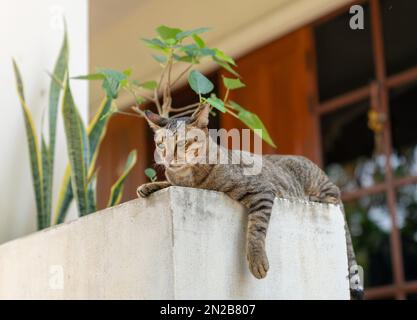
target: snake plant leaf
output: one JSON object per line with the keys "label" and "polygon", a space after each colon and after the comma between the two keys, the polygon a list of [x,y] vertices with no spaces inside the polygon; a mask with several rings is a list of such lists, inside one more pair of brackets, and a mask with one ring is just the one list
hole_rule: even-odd
{"label": "snake plant leaf", "polygon": [[61,184],[56,209],[54,215],[54,224],[59,224],[64,222],[67,213],[70,205],[73,199],[73,193],[71,185],[71,168],[69,164],[68,164],[65,171]]}
{"label": "snake plant leaf", "polygon": [[211,92],[214,88],[214,86],[212,82],[201,73],[200,72],[196,70],[192,70],[189,75],[188,80],[189,83],[192,89],[198,94],[206,94]]}
{"label": "snake plant leaf", "polygon": [[[264,141],[276,149],[276,146],[269,134],[266,128],[260,118],[255,114],[247,110],[235,102],[231,101],[228,105],[232,109],[238,112],[238,118],[247,126],[254,131],[254,133],[261,137]],[[256,131],[254,129],[260,130],[260,134]]]}
{"label": "snake plant leaf", "polygon": [[113,98],[105,97],[102,102],[99,109],[91,121],[87,130],[88,134],[88,138],[90,150],[90,167],[94,164],[98,154],[98,150],[106,131],[106,127],[109,119],[109,117],[104,117],[111,111],[113,103]]}
{"label": "snake plant leaf", "polygon": [[97,187],[97,180],[98,170],[96,170],[92,176],[91,180],[89,181],[88,186],[89,209],[89,213],[93,213],[93,212],[97,211],[97,200],[96,193]]}
{"label": "snake plant leaf", "polygon": [[64,85],[64,94],[62,102],[62,108],[69,160],[71,168],[71,182],[74,195],[76,200],[79,213],[80,216],[87,215],[89,208],[87,187],[88,157],[85,153],[88,152],[88,142],[85,128],[80,115],[75,105],[70,89],[68,76],[67,75]]}
{"label": "snake plant leaf", "polygon": [[61,85],[63,83],[65,75],[68,69],[68,61],[69,57],[68,48],[67,32],[65,29],[64,37],[60,52],[54,68],[53,74],[51,75],[53,79],[50,84],[49,99],[49,150],[51,154],[51,172],[50,176],[52,179],[53,173],[53,168],[55,149],[56,134],[57,122],[58,108],[59,100],[62,88]]}
{"label": "snake plant leaf", "polygon": [[30,111],[25,101],[23,84],[18,66],[13,59],[13,64],[18,95],[24,118],[27,139],[28,145],[31,169],[37,212],[37,225],[39,230],[49,226],[43,224],[44,219],[43,218],[44,207],[43,202],[43,195],[41,157],[34,122]]}
{"label": "snake plant leaf", "polygon": [[[66,73],[68,69],[68,60],[69,56],[68,49],[67,32],[65,28],[63,41],[58,58],[55,64],[54,70],[51,76],[51,80],[49,94],[49,109],[48,107],[49,115],[49,147],[47,146],[42,137],[42,158],[44,197],[45,219],[50,226],[52,202],[53,175],[54,171],[54,162],[57,124],[58,108],[60,95],[63,88],[62,85]],[[45,152],[47,150],[49,154]]]}
{"label": "snake plant leaf", "polygon": [[124,168],[124,170],[122,174],[116,182],[111,188],[111,191],[107,207],[115,206],[115,205],[119,204],[122,197],[123,188],[125,180],[129,173],[133,168],[136,163],[137,159],[137,152],[138,151],[134,150],[130,152]]}
{"label": "snake plant leaf", "polygon": [[52,180],[53,176],[52,167],[52,155],[46,143],[43,134],[41,140],[41,153],[42,175],[43,197],[43,202],[44,208],[41,219],[42,219],[41,224],[49,227],[51,222],[51,217],[52,195]]}
{"label": "snake plant leaf", "polygon": [[[99,109],[94,117],[91,121],[87,130],[88,136],[90,157],[89,160],[89,166],[88,173],[90,177],[98,155],[99,146],[105,134],[108,118],[104,116],[109,113],[112,107],[113,99],[105,97],[102,102]],[[64,221],[73,197],[73,191],[72,193],[70,174],[71,176],[71,169],[68,164],[61,185],[57,206],[55,211],[54,220],[55,223],[61,223]]]}

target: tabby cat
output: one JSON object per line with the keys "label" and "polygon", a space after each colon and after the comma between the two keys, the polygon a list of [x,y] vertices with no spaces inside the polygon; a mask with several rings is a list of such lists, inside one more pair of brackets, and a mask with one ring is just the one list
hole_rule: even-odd
{"label": "tabby cat", "polygon": [[[246,207],[248,214],[247,239],[246,248],[250,272],[258,279],[264,278],[267,274],[269,267],[268,259],[265,249],[265,238],[275,197],[290,198],[295,198],[331,204],[342,205],[338,187],[332,183],[321,169],[308,159],[298,156],[270,155],[260,156],[236,150],[231,150],[217,145],[209,135],[207,126],[210,106],[201,104],[191,117],[173,118],[165,118],[146,110],[146,119],[155,133],[156,155],[164,165],[167,181],[162,181],[147,183],[138,187],[137,193],[141,197],[146,197],[154,192],[172,185],[214,190],[223,192]],[[216,146],[217,159],[225,155],[229,160],[238,152],[241,157],[241,162],[233,164],[222,164],[205,161],[191,161],[208,151],[212,145]],[[357,279],[356,262],[350,235],[347,225],[345,224],[349,266],[349,277]],[[262,169],[257,175],[249,175],[244,172],[248,165],[248,161],[262,160]],[[363,293],[362,287],[356,279],[351,286],[351,298],[361,298]],[[187,133],[195,128],[204,133],[202,137],[186,135],[179,136],[184,129]],[[187,161],[179,161],[180,149],[184,150]]]}

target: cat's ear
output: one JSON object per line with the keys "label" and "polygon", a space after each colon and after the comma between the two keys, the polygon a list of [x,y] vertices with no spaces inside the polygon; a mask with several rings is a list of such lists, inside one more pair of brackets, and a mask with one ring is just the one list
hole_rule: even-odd
{"label": "cat's ear", "polygon": [[152,112],[149,110],[145,110],[145,118],[147,121],[150,127],[155,131],[160,129],[166,125],[168,121],[168,119],[161,116]]}
{"label": "cat's ear", "polygon": [[201,104],[191,116],[189,120],[189,124],[196,127],[200,128],[204,128],[207,127],[209,120],[210,105],[208,104]]}

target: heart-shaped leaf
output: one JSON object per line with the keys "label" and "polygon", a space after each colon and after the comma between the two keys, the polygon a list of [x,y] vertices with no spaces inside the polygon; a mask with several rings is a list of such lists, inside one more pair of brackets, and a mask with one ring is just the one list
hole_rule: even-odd
{"label": "heart-shaped leaf", "polygon": [[[251,129],[266,142],[273,147],[276,148],[276,146],[269,134],[266,128],[260,118],[255,114],[247,110],[235,102],[231,101],[229,105],[234,110],[238,111],[238,116],[241,121],[247,126]],[[260,134],[256,131],[254,130],[257,129],[261,130]]]}
{"label": "heart-shaped leaf", "polygon": [[223,82],[226,88],[230,90],[238,89],[246,86],[244,83],[243,84],[239,78],[234,79],[232,78],[223,77]]}
{"label": "heart-shaped leaf", "polygon": [[156,171],[152,168],[146,168],[144,171],[145,175],[152,181],[155,181],[156,179],[156,175],[157,177]]}
{"label": "heart-shaped leaf", "polygon": [[191,30],[181,32],[176,35],[176,39],[178,40],[182,40],[182,39],[193,35],[202,33],[207,31],[211,29],[210,28],[204,27],[200,28],[199,28]]}
{"label": "heart-shaped leaf", "polygon": [[172,28],[164,25],[160,25],[156,30],[160,37],[165,40],[172,39],[176,39],[176,37],[180,32],[181,34],[182,30],[177,28]]}
{"label": "heart-shaped leaf", "polygon": [[217,97],[213,95],[205,100],[212,106],[223,113],[227,112],[226,111],[226,107],[225,109],[224,102],[222,100]]}
{"label": "heart-shaped leaf", "polygon": [[210,80],[197,70],[194,70],[190,72],[188,79],[190,85],[193,90],[198,94],[205,94],[209,93],[214,89],[214,85],[213,84]]}

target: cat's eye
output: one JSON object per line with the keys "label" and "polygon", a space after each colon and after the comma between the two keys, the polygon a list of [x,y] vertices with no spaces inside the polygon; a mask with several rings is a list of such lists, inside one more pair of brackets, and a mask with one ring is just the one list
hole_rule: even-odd
{"label": "cat's eye", "polygon": [[164,143],[157,143],[157,147],[160,149],[164,149],[165,147]]}
{"label": "cat's eye", "polygon": [[197,142],[198,140],[198,136],[195,136],[194,138],[194,142]]}

